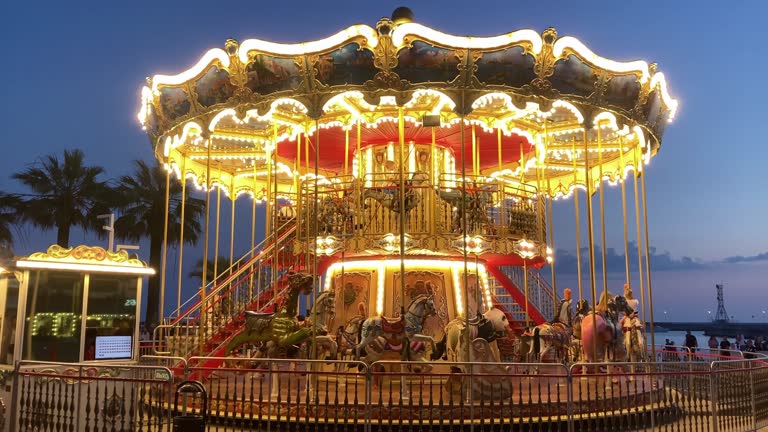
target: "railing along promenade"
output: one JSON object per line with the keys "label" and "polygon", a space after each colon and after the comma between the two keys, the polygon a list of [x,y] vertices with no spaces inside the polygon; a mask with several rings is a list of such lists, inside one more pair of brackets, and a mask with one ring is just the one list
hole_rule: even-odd
{"label": "railing along promenade", "polygon": [[634,363],[553,364],[549,363],[432,363],[433,369],[427,373],[423,363],[384,361],[368,365],[353,361],[315,361],[226,358],[222,367],[208,369],[206,358],[195,357],[188,359],[146,356],[139,365],[110,365],[19,362],[11,379],[13,392],[6,431],[171,431],[174,415],[201,413],[201,397],[184,397],[178,407],[174,403],[175,385],[184,380],[198,380],[207,388],[207,431],[237,431],[244,430],[291,431],[491,431],[514,430],[580,431],[637,430],[706,431],[753,431],[768,426],[768,359],[675,351],[654,350],[661,361]]}

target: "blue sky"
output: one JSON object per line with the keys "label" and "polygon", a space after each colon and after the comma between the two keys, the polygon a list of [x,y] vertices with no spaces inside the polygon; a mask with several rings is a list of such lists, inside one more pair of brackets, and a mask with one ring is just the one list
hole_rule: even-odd
{"label": "blue sky", "polygon": [[[637,1],[616,2],[532,1],[467,2],[423,1],[410,3],[418,22],[458,35],[492,35],[522,28],[541,30],[553,25],[561,35],[575,36],[600,55],[618,60],[642,59],[659,63],[659,69],[667,75],[672,95],[681,101],[676,121],[667,128],[661,152],[648,168],[648,200],[651,242],[660,256],[667,256],[670,264],[653,273],[657,310],[667,308],[682,318],[695,319],[714,307],[714,281],[726,283],[730,313],[744,320],[768,307],[768,254],[768,207],[768,181],[762,171],[768,157],[763,120],[768,89],[761,77],[768,67],[764,44],[768,36],[763,20],[768,12],[765,2]],[[176,73],[191,66],[209,48],[221,46],[228,37],[294,42],[322,38],[356,22],[373,25],[381,16],[388,16],[399,3],[359,1],[214,3],[209,1],[149,2],[2,2],[0,13],[5,19],[0,31],[3,61],[1,69],[0,140],[5,151],[0,163],[0,190],[22,191],[9,177],[39,156],[78,146],[86,152],[88,162],[104,166],[110,178],[128,172],[130,159],[151,159],[149,142],[136,121],[139,91],[145,77],[157,73]],[[555,223],[557,247],[574,254],[572,202],[556,203]],[[607,190],[608,246],[623,251],[619,189]],[[17,253],[43,249],[55,240],[55,233],[26,232],[19,238]],[[74,232],[73,242],[94,243],[94,238]],[[731,256],[748,257],[736,264]],[[560,280],[569,281],[567,268]],[[700,264],[691,266],[684,256]]]}

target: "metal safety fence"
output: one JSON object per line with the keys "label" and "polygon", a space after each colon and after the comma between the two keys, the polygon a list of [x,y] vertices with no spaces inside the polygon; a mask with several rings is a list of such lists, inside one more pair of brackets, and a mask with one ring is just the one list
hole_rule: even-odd
{"label": "metal safety fence", "polygon": [[[768,426],[768,364],[765,358],[746,359],[737,357],[686,355],[678,361],[572,364],[474,362],[470,363],[381,361],[370,364],[352,361],[298,360],[204,357],[186,359],[146,356],[139,365],[104,365],[25,362],[18,364],[12,379],[13,392],[6,431],[172,431],[174,416],[200,415],[207,417],[206,431],[509,431],[587,431],[648,430],[733,432],[758,430]],[[177,405],[174,399],[177,384],[190,379],[201,383],[206,394],[184,394]]]}

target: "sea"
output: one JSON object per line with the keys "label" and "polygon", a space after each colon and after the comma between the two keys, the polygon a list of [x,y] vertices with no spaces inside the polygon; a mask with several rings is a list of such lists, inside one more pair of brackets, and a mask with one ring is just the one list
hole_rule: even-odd
{"label": "sea", "polygon": [[[663,331],[661,332],[655,332],[655,344],[660,347],[665,345],[665,340],[670,339],[677,347],[684,345],[686,333],[686,331]],[[698,347],[708,347],[709,336],[705,336],[703,331],[693,331],[690,333],[697,338]],[[649,334],[646,342],[649,346],[651,342],[650,336]]]}

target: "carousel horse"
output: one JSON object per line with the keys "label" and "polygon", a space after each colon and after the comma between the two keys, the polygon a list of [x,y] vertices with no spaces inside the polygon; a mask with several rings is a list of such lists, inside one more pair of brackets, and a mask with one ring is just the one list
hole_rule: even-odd
{"label": "carousel horse", "polygon": [[451,225],[454,231],[460,229],[461,225],[461,206],[464,205],[467,217],[467,228],[470,230],[476,230],[485,226],[490,226],[486,212],[488,207],[493,205],[493,192],[496,185],[483,185],[472,191],[463,191],[459,189],[444,190],[436,187],[435,189],[439,198],[446,202],[455,210],[453,216]]}
{"label": "carousel horse", "polygon": [[[431,336],[421,334],[426,320],[429,316],[437,314],[433,296],[429,294],[419,294],[409,305],[404,316],[393,318],[378,316],[368,318],[363,322],[361,330],[361,341],[356,347],[356,358],[370,364],[382,358],[387,351],[400,353],[402,359],[408,361],[426,362],[423,352],[425,343],[430,343],[433,352],[436,344]],[[427,371],[432,368],[426,363],[422,371]],[[361,351],[366,351],[366,356],[361,359]],[[407,337],[408,344],[403,343]]]}
{"label": "carousel horse", "polygon": [[619,295],[612,300],[605,303],[605,312],[588,312],[581,321],[582,358],[591,363],[604,361],[607,353],[615,361],[623,361],[626,357],[622,334],[618,317],[620,313],[631,314],[633,311],[623,296]]}
{"label": "carousel horse", "polygon": [[[467,362],[466,351],[460,347],[466,336],[466,330],[469,329],[469,336],[470,340],[481,339],[486,341],[490,344],[500,337],[506,337],[509,327],[509,323],[505,314],[499,309],[493,307],[482,315],[468,321],[469,327],[466,326],[467,321],[461,318],[455,318],[446,325],[444,337],[436,344],[436,348],[431,355],[431,360],[436,360],[441,358],[453,362]],[[498,349],[492,350],[494,357],[494,361],[501,361],[498,357]]]}
{"label": "carousel horse", "polygon": [[[372,199],[391,211],[400,213],[401,201],[399,186],[396,182],[392,182],[391,186],[368,188],[363,191],[363,199]],[[404,204],[405,214],[416,208],[421,200],[421,193],[417,187],[423,185],[428,181],[428,177],[424,177],[419,173],[415,173],[412,178],[404,182],[405,193],[404,196]]]}
{"label": "carousel horse", "polygon": [[527,331],[521,338],[530,338],[528,344],[529,348],[528,357],[537,358],[539,362],[546,363],[553,363],[562,362],[567,359],[571,344],[572,334],[572,329],[564,324],[559,322],[553,323],[544,323],[536,326],[531,330]]}
{"label": "carousel horse", "polygon": [[325,290],[315,299],[308,318],[309,325],[312,330],[314,335],[320,336],[320,343],[316,343],[317,349],[317,357],[320,358],[320,354],[325,353],[335,358],[337,350],[337,345],[328,343],[324,337],[330,333],[328,326],[335,315],[335,292],[331,290]]}
{"label": "carousel horse", "polygon": [[299,294],[310,294],[314,285],[314,277],[305,273],[289,273],[287,277],[289,286],[286,297],[279,311],[275,313],[262,313],[251,311],[246,311],[246,320],[245,329],[234,335],[225,348],[225,355],[229,355],[235,349],[245,344],[253,344],[259,347],[259,357],[268,358],[288,357],[293,353],[299,351],[300,346],[314,336],[315,343],[319,346],[326,346],[332,357],[336,355],[336,343],[328,336],[318,335],[312,327],[300,326],[297,317]]}
{"label": "carousel horse", "polygon": [[638,316],[636,312],[623,316],[620,324],[623,335],[623,343],[628,356],[628,360],[633,363],[643,361],[645,357],[645,341],[643,333],[644,325]]}
{"label": "carousel horse", "polygon": [[580,361],[582,348],[581,338],[581,324],[584,318],[591,309],[588,301],[584,299],[580,299],[577,303],[576,308],[576,313],[572,320],[572,336],[570,350],[570,358],[572,362]]}

